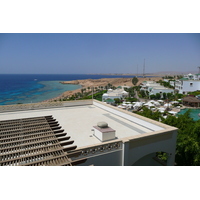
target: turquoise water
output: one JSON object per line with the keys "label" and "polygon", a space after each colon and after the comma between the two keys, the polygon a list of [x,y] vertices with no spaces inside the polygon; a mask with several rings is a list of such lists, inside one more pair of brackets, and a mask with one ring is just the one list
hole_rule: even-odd
{"label": "turquoise water", "polygon": [[[191,118],[194,118],[192,119],[196,121],[199,120],[200,118],[198,115],[200,113],[200,109],[189,109],[191,110],[190,115]],[[183,114],[187,111],[189,110],[187,109],[182,109],[178,114],[178,115]]]}
{"label": "turquoise water", "polygon": [[75,90],[81,88],[81,86],[80,85],[76,85],[62,84],[58,81],[41,81],[36,84],[31,85],[29,88],[21,88],[12,92],[9,93],[9,98],[5,99],[5,96],[0,98],[0,105],[6,105],[22,103],[35,103],[39,102],[56,97],[60,95],[64,92],[66,91]]}

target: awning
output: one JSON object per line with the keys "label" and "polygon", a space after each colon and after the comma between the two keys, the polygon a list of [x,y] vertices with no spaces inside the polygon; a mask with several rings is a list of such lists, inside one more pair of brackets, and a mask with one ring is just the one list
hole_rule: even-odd
{"label": "awning", "polygon": [[77,145],[69,146],[75,142],[70,140],[70,136],[66,136],[66,134],[56,120],[51,116],[41,116],[43,117],[25,118],[21,119],[9,120],[0,121],[0,158],[0,166],[63,166],[65,165],[70,166],[85,162],[86,160],[85,158],[77,160],[72,160],[72,157],[80,153],[81,155],[81,151],[71,151],[76,149]]}

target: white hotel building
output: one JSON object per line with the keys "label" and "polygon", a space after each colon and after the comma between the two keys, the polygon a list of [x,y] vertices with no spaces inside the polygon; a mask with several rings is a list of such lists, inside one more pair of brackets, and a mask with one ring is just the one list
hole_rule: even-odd
{"label": "white hotel building", "polygon": [[[106,94],[105,92],[102,96],[102,102],[106,102],[106,100],[110,99],[114,100],[116,98],[122,99],[126,97],[128,97],[129,93],[124,90],[124,87],[126,86],[121,86],[121,88],[118,88],[114,90],[112,89],[108,89]],[[126,88],[129,88],[127,85]]]}
{"label": "white hotel building", "polygon": [[141,90],[146,91],[150,92],[149,93],[149,97],[151,95],[156,95],[157,93],[161,94],[161,99],[163,95],[163,93],[174,93],[174,90],[160,85],[161,84],[154,82],[156,81],[144,81],[142,84]]}
{"label": "white hotel building", "polygon": [[183,75],[185,76],[181,79],[176,81],[175,84],[175,89],[181,94],[188,94],[186,93],[195,91],[200,90],[200,74],[190,74],[186,75]]}
{"label": "white hotel building", "polygon": [[[95,100],[84,100],[80,101],[58,102],[47,103],[25,104],[5,106],[0,106],[0,123],[2,124],[7,120],[20,120],[31,117],[33,118],[52,115],[59,123],[60,125],[70,137],[65,137],[67,140],[71,137],[76,148],[72,147],[70,148],[71,142],[68,142],[66,153],[59,147],[60,155],[54,155],[49,151],[41,153],[42,149],[32,160],[33,155],[28,153],[23,160],[16,164],[18,158],[16,152],[11,151],[9,145],[12,139],[16,140],[15,145],[21,141],[18,145],[21,148],[18,153],[22,156],[24,151],[33,151],[32,142],[30,146],[22,148],[25,144],[24,138],[29,136],[25,135],[15,138],[12,135],[13,128],[10,129],[9,138],[6,137],[7,142],[1,143],[0,148],[2,151],[4,156],[0,163],[3,165],[39,165],[45,159],[52,159],[61,157],[60,153],[69,157],[68,161],[73,165],[73,160],[75,160],[76,165],[83,166],[87,166],[91,165],[98,166],[154,166],[165,165],[174,166],[177,132],[177,128],[169,126],[164,124],[118,108]],[[168,157],[166,162],[164,163],[157,158],[156,153],[159,152],[166,152]],[[107,123],[109,127],[102,127],[97,125]],[[4,133],[6,128],[2,126],[0,134]],[[53,161],[48,161],[47,164],[52,165]],[[44,144],[40,149],[47,148]],[[59,141],[64,139],[59,136]],[[84,160],[84,162],[79,163],[79,160]],[[54,165],[59,165],[56,160]],[[62,163],[60,158],[62,165],[66,165],[66,162]],[[62,133],[57,133],[56,135],[62,135]],[[33,136],[40,133],[36,133],[31,135]],[[9,157],[5,155],[12,155]],[[10,121],[12,126],[12,121]]]}

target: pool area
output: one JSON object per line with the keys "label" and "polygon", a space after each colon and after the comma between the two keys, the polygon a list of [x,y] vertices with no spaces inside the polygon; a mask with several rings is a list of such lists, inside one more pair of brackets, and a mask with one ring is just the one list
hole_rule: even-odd
{"label": "pool area", "polygon": [[[191,110],[190,117],[192,117],[194,121],[196,121],[200,119],[199,115],[200,111],[200,109],[190,109]],[[183,114],[189,110],[189,109],[182,109],[177,115]]]}

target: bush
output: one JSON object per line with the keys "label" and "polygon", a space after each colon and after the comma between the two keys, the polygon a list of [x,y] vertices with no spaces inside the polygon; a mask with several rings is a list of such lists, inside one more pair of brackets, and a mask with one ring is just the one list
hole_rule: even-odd
{"label": "bush", "polygon": [[121,103],[121,99],[117,98],[114,99],[114,100],[116,104],[120,104]]}
{"label": "bush", "polygon": [[156,99],[156,97],[153,93],[153,95],[150,95],[150,99]]}

